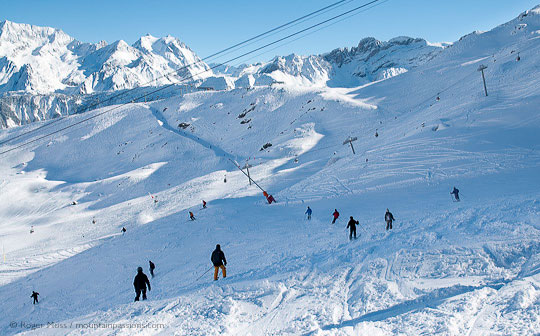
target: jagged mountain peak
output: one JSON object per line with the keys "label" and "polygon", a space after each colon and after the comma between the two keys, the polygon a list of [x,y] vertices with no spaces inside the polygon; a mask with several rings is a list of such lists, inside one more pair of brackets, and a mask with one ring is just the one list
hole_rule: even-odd
{"label": "jagged mountain peak", "polygon": [[33,31],[46,32],[49,34],[56,32],[63,32],[59,29],[45,26],[40,26],[23,23],[19,23],[12,21],[8,20],[0,21],[0,31],[5,32],[12,32]]}
{"label": "jagged mountain peak", "polygon": [[138,39],[132,46],[146,53],[153,53],[165,56],[169,53],[177,57],[184,57],[189,54],[194,52],[184,43],[179,39],[170,35],[164,36],[159,38],[148,34]]}
{"label": "jagged mountain peak", "polygon": [[155,37],[150,34],[146,34],[138,39],[133,45],[133,47],[134,47],[141,50],[148,50],[148,51],[152,50],[152,45],[160,38]]}
{"label": "jagged mountain peak", "polygon": [[335,49],[326,54],[302,56],[294,53],[286,56],[277,56],[268,62],[239,68],[222,67],[218,70],[227,75],[238,77],[239,84],[243,85],[249,81],[239,80],[246,75],[254,76],[254,85],[262,85],[274,82],[287,82],[293,84],[311,85],[352,86],[361,85],[371,81],[383,79],[397,75],[426,62],[437,54],[443,49],[443,45],[430,43],[423,39],[404,36],[400,36],[387,41],[381,41],[373,37],[367,37],[360,40],[357,46],[350,48],[344,47]]}
{"label": "jagged mountain peak", "polygon": [[[62,93],[74,94],[127,89],[143,85],[156,85],[169,84],[176,77],[181,76],[201,80],[212,74],[207,65],[188,47],[178,39],[170,35],[158,38],[149,34],[142,37],[131,46],[122,39],[109,44],[103,41],[98,43],[82,43],[59,29],[2,21],[0,27],[0,93],[16,91],[36,94]],[[175,74],[164,79],[161,77],[169,73]],[[178,74],[174,73],[179,69],[183,69]]]}
{"label": "jagged mountain peak", "polygon": [[360,50],[369,50],[377,48],[381,46],[383,42],[378,40],[373,37],[367,37],[365,38],[361,39],[356,48]]}
{"label": "jagged mountain peak", "polygon": [[75,39],[61,30],[56,28],[39,26],[5,20],[5,21],[0,22],[0,41],[4,44],[9,43],[18,45],[20,49],[26,45],[31,46],[35,44],[51,44],[64,45],[73,42]]}

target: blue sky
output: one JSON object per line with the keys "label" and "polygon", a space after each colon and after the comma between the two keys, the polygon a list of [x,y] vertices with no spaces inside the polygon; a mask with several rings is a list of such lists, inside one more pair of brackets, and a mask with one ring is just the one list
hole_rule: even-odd
{"label": "blue sky", "polygon": [[[243,0],[223,1],[211,0],[203,1],[145,0],[108,0],[79,1],[69,0],[36,0],[14,1],[0,0],[0,20],[10,20],[16,22],[59,28],[80,41],[89,42],[124,40],[131,44],[141,36],[149,33],[155,36],[173,35],[181,39],[202,57],[283,23],[337,1],[333,0],[295,0],[251,1]],[[362,37],[371,36],[384,40],[401,35],[425,38],[431,42],[454,41],[473,30],[488,30],[515,17],[521,12],[537,5],[540,1],[518,0],[388,0],[378,6],[294,42],[246,60],[250,62],[269,59],[275,55],[285,55],[294,52],[301,54],[323,53],[338,47],[355,46]],[[369,0],[354,0],[342,7],[308,23],[312,23],[362,4]]]}

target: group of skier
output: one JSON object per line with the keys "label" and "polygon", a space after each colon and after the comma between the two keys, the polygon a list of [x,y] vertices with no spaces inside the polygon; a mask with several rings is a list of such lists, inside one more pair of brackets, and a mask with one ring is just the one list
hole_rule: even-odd
{"label": "group of skier", "polygon": [[[351,215],[347,226],[350,230],[349,237],[350,240],[352,240],[354,234],[354,239],[356,239],[356,227],[359,223],[359,221],[355,220]],[[389,209],[386,209],[385,218],[386,226],[386,230],[392,229],[392,224],[395,219]]]}
{"label": "group of skier", "polygon": [[[349,239],[352,240],[357,238],[356,229],[356,225],[358,225],[359,221],[354,219],[353,216],[350,216],[350,219],[347,225],[347,229],[349,229]],[[392,230],[392,225],[395,220],[394,216],[387,207],[384,217],[386,224],[386,230]],[[454,186],[452,192],[450,193],[453,197],[455,202],[460,202],[459,194],[459,190]],[[340,214],[336,208],[332,214],[333,219],[331,224],[335,224],[336,220],[339,218]],[[307,220],[311,220],[313,211],[308,205],[305,215],[307,215]]]}
{"label": "group of skier", "polygon": [[[349,239],[352,240],[357,238],[356,231],[356,226],[360,223],[351,216],[350,215],[350,219],[347,225],[347,229],[349,229]],[[392,229],[392,224],[395,219],[389,209],[386,209],[385,218],[386,226],[386,230]],[[332,224],[335,224],[336,220],[338,219],[340,215],[337,209],[335,209],[332,215],[333,217]],[[307,219],[311,221],[311,216],[313,212],[311,208],[308,206],[306,211]]]}
{"label": "group of skier", "polygon": [[[137,270],[137,275],[136,275],[133,283],[136,295],[134,302],[135,301],[139,301],[142,293],[142,300],[146,300],[147,298],[146,292],[151,290],[150,282],[146,274],[143,273],[142,267],[138,267]],[[214,280],[217,281],[218,280],[219,270],[221,269],[223,278],[226,278],[226,268],[227,262],[224,253],[221,248],[219,244],[217,244],[215,249],[212,253],[210,259],[213,265],[214,269]],[[154,278],[154,274],[155,264],[151,261],[149,261],[149,268],[152,278]],[[34,298],[34,303],[38,302],[37,301],[37,297],[38,293],[33,292],[33,295],[36,294]]]}
{"label": "group of skier", "polygon": [[[135,301],[139,301],[142,293],[142,300],[147,300],[147,290],[150,291],[151,287],[150,282],[142,267],[138,267],[137,272],[133,283],[136,295],[134,302]],[[226,278],[226,268],[227,262],[224,253],[221,249],[221,245],[217,244],[215,249],[212,253],[210,259],[214,268],[214,281],[218,281],[219,270],[221,269],[223,278]],[[347,226],[349,230],[349,240],[357,239],[356,225],[359,225],[359,221],[350,216]],[[392,224],[395,220],[393,214],[387,209],[384,217],[386,224],[386,230],[392,230]],[[458,188],[454,187],[452,192],[450,193],[454,198],[456,202],[460,201]],[[151,261],[149,261],[149,268],[152,279],[154,276],[155,264]],[[334,209],[332,222],[334,225],[340,214],[337,209]],[[33,300],[33,304],[38,303],[38,292],[33,291],[31,297]],[[306,212],[307,219],[311,220],[313,211],[308,205]],[[194,214],[190,211],[190,219],[195,220]],[[206,208],[206,203],[203,199],[203,208]],[[122,233],[126,232],[126,228],[122,228]]]}
{"label": "group of skier", "polygon": [[[151,291],[151,286],[148,278],[143,272],[142,267],[138,267],[136,276],[133,283],[135,290],[136,294],[135,301],[139,301],[142,292],[142,299],[145,300],[147,299],[146,290]],[[227,262],[224,253],[221,248],[219,244],[217,244],[215,249],[212,253],[210,259],[214,267],[214,281],[218,280],[219,271],[221,268],[223,278],[226,278],[226,268]],[[150,273],[153,279],[154,275],[155,264],[151,261],[149,261],[150,269]]]}
{"label": "group of skier", "polygon": [[[221,269],[223,278],[226,278],[226,268],[227,262],[224,253],[221,249],[221,245],[217,244],[215,249],[212,253],[210,259],[214,268],[214,281],[218,281],[219,270]],[[136,294],[135,301],[138,301],[142,292],[142,300],[147,300],[146,292],[147,286],[149,291],[151,290],[149,279],[143,272],[142,267],[138,267],[138,272],[134,280],[134,285]],[[359,221],[350,216],[347,226],[349,230],[349,240],[357,239],[356,225],[359,225]],[[392,230],[392,224],[395,220],[393,215],[387,208],[384,217],[386,224],[386,230]],[[335,208],[332,217],[333,217],[332,224],[334,224],[341,214]],[[454,187],[451,193],[455,197],[455,201],[459,201],[459,190]],[[308,220],[311,220],[313,210],[308,206],[305,214]],[[153,279],[155,266],[153,262],[149,260],[150,269],[150,273]],[[37,303],[37,296],[40,293],[33,292],[34,303]],[[190,211],[190,219],[195,220],[194,214]],[[203,208],[206,208],[206,203],[203,199]]]}
{"label": "group of skier", "polygon": [[[197,220],[196,219],[193,212],[191,211],[189,211],[189,216],[190,220],[195,221],[193,220]],[[202,204],[203,208],[201,209],[206,209],[207,207],[207,202],[203,200],[202,199]]]}
{"label": "group of skier", "polygon": [[[151,292],[151,285],[147,275],[143,271],[142,267],[137,267],[137,273],[134,279],[133,284],[135,291],[136,295],[134,301],[139,301],[142,293],[142,300],[147,300],[147,290]],[[227,263],[224,252],[221,249],[220,245],[218,243],[215,249],[212,253],[210,259],[213,265],[214,269],[214,280],[217,281],[218,280],[219,270],[221,269],[223,278],[226,278],[226,267]],[[154,271],[156,267],[152,261],[149,261],[149,267],[150,273],[152,278],[154,278]],[[32,291],[33,304],[38,303],[38,292]]]}

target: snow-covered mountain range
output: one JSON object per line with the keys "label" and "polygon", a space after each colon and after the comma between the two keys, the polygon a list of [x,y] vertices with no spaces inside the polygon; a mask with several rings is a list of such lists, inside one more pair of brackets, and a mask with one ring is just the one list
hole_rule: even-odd
{"label": "snow-covered mountain range", "polygon": [[[8,127],[80,112],[86,110],[80,106],[82,101],[105,101],[108,92],[144,87],[157,87],[179,82],[188,77],[193,85],[216,90],[226,90],[238,87],[266,86],[276,83],[287,83],[291,85],[349,87],[387,78],[403,73],[436,56],[442,49],[443,45],[429,43],[425,40],[401,37],[384,42],[371,38],[362,39],[357,47],[336,49],[326,54],[303,56],[292,54],[284,57],[278,56],[268,62],[235,67],[222,65],[216,68],[215,73],[187,46],[176,38],[170,36],[158,38],[149,35],[142,37],[131,46],[120,40],[109,45],[104,42],[96,44],[80,42],[58,29],[4,21],[0,23],[0,93],[5,97],[0,99],[0,127]],[[129,102],[137,92],[100,105]]]}
{"label": "snow-covered mountain range", "polygon": [[[131,46],[121,40],[108,45],[104,42],[96,44],[79,42],[61,30],[3,21],[0,25],[0,93],[16,91],[37,94],[63,93],[68,94],[85,94],[134,88],[141,86],[157,86],[180,82],[185,77],[201,80],[212,76],[212,71],[190,48],[176,38],[170,36],[158,38],[149,35],[142,37]],[[306,85],[312,85],[351,86],[388,78],[406,71],[432,58],[442,49],[441,45],[431,44],[422,39],[399,37],[386,42],[379,41],[373,38],[362,39],[357,47],[336,49],[327,54],[304,56],[294,55],[276,57],[269,62],[237,67],[220,67],[225,70],[222,74],[233,78],[235,85],[227,84],[229,88],[256,85],[267,85],[274,82],[295,82]],[[219,89],[219,80],[213,79],[205,84],[213,83]]]}
{"label": "snow-covered mountain range", "polygon": [[58,29],[16,23],[4,20],[0,25],[0,93],[15,91],[37,94],[61,93],[70,94],[87,94],[106,91],[128,89],[140,86],[157,86],[180,82],[182,78],[191,77],[195,80],[206,78],[212,74],[207,65],[188,47],[178,39],[170,36],[158,38],[149,35],[142,37],[131,46],[121,40],[108,45],[104,42],[96,44],[80,42]]}
{"label": "snow-covered mountain range", "polygon": [[251,65],[242,65],[238,67],[222,66],[215,68],[214,72],[229,76],[235,79],[236,86],[241,87],[248,85],[267,85],[277,82],[308,86],[313,85],[317,86],[350,87],[365,84],[369,82],[386,79],[405,72],[428,61],[437,55],[449,43],[441,44],[432,44],[423,39],[406,37],[398,37],[385,42],[372,38],[363,38],[356,47],[335,49],[327,54],[303,56],[292,54],[288,56],[278,56],[268,62]]}

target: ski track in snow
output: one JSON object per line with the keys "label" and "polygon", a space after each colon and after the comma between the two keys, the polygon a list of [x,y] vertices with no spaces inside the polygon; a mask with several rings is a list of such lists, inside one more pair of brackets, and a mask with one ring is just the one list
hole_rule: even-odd
{"label": "ski track in snow", "polygon": [[214,151],[215,155],[219,157],[223,157],[231,160],[235,160],[235,157],[229,153],[228,153],[214,144],[212,144],[207,141],[189,133],[176,128],[170,125],[166,119],[158,109],[151,106],[149,108],[158,121],[159,125],[174,133],[191,140],[201,145],[202,146]]}

